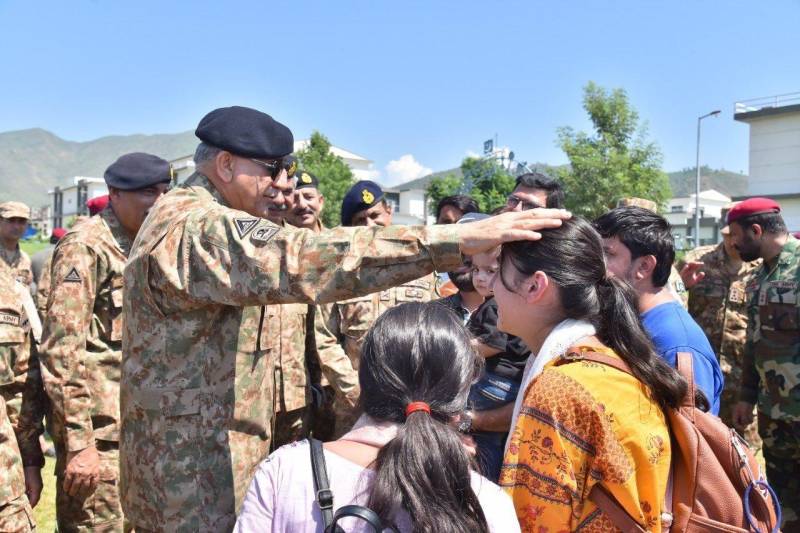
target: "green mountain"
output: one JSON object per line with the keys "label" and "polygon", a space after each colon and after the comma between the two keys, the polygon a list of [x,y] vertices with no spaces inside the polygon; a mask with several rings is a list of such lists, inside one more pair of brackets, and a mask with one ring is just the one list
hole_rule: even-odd
{"label": "green mountain", "polygon": [[192,131],[173,134],[110,136],[86,142],[67,141],[45,130],[37,128],[0,133],[0,201],[19,200],[36,207],[49,203],[47,191],[55,186],[68,184],[74,176],[102,177],[105,170],[117,157],[126,153],[138,151],[151,153],[170,160],[193,153],[198,141]]}
{"label": "green mountain", "polygon": [[[706,166],[701,166],[701,190],[714,189],[730,197],[746,196],[747,192],[747,175],[720,169],[711,169]],[[692,167],[668,174],[673,197],[686,197],[695,192],[696,169]]]}

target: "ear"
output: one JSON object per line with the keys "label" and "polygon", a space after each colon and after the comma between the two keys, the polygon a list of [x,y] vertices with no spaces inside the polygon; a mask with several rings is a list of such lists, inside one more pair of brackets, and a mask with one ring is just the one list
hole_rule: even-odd
{"label": "ear", "polygon": [[225,151],[221,151],[215,156],[214,163],[215,170],[219,178],[225,183],[232,183],[234,176],[234,156],[230,153]]}
{"label": "ear", "polygon": [[393,209],[392,204],[384,200],[384,206],[386,211],[390,216],[393,212]]}
{"label": "ear", "polygon": [[749,227],[755,238],[760,238],[763,234],[764,233],[763,228],[759,225],[761,224],[753,224]]}
{"label": "ear", "polygon": [[533,275],[529,277],[523,285],[524,294],[523,292],[526,303],[530,304],[534,304],[541,301],[544,296],[550,292],[551,285],[549,277],[543,271],[536,271]]}
{"label": "ear", "polygon": [[325,204],[325,200],[323,195],[321,194],[319,194],[319,198],[320,212],[324,209]]}
{"label": "ear", "polygon": [[654,255],[647,255],[637,258],[638,264],[635,270],[636,280],[646,280],[651,279],[653,273],[657,265],[657,260]]}

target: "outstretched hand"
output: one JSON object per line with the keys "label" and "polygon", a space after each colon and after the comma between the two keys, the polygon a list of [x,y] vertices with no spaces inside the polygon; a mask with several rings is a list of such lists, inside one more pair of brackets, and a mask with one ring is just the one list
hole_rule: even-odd
{"label": "outstretched hand", "polygon": [[489,250],[507,242],[523,240],[537,240],[541,238],[540,231],[561,226],[563,220],[571,218],[571,213],[561,209],[533,209],[520,212],[505,213],[476,222],[456,226],[461,239],[461,252],[467,255],[471,255]]}
{"label": "outstretched hand", "polygon": [[704,266],[704,262],[693,261],[688,263],[681,269],[680,274],[681,278],[686,289],[689,289],[693,287],[705,277],[705,273],[700,270]]}

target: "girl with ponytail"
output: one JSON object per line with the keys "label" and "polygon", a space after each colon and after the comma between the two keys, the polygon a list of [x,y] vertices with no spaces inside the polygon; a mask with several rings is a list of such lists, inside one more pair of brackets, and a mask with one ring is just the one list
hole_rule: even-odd
{"label": "girl with ponytail", "polygon": [[[521,338],[537,356],[527,367],[515,409],[500,482],[512,496],[523,530],[570,531],[581,530],[616,531],[611,519],[598,509],[589,495],[597,484],[607,491],[642,528],[656,533],[663,529],[661,521],[670,464],[670,437],[662,408],[678,406],[688,386],[673,369],[658,357],[640,322],[632,289],[622,280],[607,276],[601,238],[587,221],[575,217],[558,228],[543,231],[541,241],[503,245],[500,270],[493,287],[499,310],[498,328]],[[621,362],[631,370],[630,374],[609,365],[587,360],[582,353]]]}
{"label": "girl with ponytail", "polygon": [[[363,414],[350,433],[324,445],[324,455],[334,502],[334,509],[353,504],[365,506],[377,513],[384,525],[405,532],[453,533],[514,532],[520,529],[511,500],[498,486],[474,472],[472,459],[454,426],[466,405],[470,386],[482,369],[482,360],[471,347],[469,335],[455,314],[436,303],[408,303],[390,309],[379,318],[366,336],[360,359],[359,377]],[[323,522],[313,485],[308,440],[281,447],[261,464],[245,498],[235,531],[262,531],[323,532]],[[363,523],[348,518],[342,525],[345,531],[365,531]]]}

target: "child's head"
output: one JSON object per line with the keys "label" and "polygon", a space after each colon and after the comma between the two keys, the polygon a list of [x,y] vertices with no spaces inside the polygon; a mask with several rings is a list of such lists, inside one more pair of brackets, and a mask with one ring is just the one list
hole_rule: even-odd
{"label": "child's head", "polygon": [[492,286],[496,275],[499,269],[499,264],[500,246],[489,251],[472,255],[470,258],[472,263],[472,276],[473,284],[477,292],[485,298],[492,296]]}

